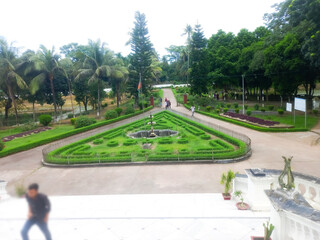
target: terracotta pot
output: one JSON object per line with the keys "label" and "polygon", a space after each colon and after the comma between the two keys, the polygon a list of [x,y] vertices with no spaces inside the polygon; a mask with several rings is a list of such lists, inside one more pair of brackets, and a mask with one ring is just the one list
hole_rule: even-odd
{"label": "terracotta pot", "polygon": [[238,210],[248,210],[249,209],[249,205],[247,203],[243,203],[240,202],[236,203],[236,208],[237,206]]}
{"label": "terracotta pot", "polygon": [[230,193],[224,194],[226,193],[222,193],[222,195],[225,201],[226,200],[231,200],[231,194]]}

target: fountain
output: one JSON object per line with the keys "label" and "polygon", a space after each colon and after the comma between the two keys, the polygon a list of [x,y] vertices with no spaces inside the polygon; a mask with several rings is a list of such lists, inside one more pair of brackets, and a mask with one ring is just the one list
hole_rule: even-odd
{"label": "fountain", "polygon": [[147,123],[150,124],[151,128],[151,130],[150,131],[146,130],[139,131],[137,132],[131,133],[127,136],[134,138],[149,138],[162,137],[173,136],[177,134],[179,132],[168,129],[160,130],[156,130],[154,129],[154,125],[157,123],[153,121],[153,116],[151,113],[149,117],[150,118],[150,122]]}

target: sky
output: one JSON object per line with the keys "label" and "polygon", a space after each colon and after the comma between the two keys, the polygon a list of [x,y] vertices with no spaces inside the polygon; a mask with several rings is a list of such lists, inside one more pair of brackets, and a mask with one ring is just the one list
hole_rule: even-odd
{"label": "sky", "polygon": [[189,24],[193,26],[198,23],[202,26],[206,37],[208,38],[220,29],[237,34],[241,28],[245,28],[251,31],[264,24],[263,15],[269,12],[273,12],[272,5],[281,1],[275,0],[178,0],[90,0],[6,0],[1,3],[0,26],[0,36],[4,37],[10,42],[15,42],[15,47],[22,47],[21,51],[28,49],[37,50],[41,43],[50,49],[53,45],[58,51],[61,46],[73,42],[85,45],[89,39],[95,40],[99,39],[107,44],[110,49],[117,53],[119,52],[126,56],[130,53],[130,46],[125,46],[129,38],[129,33],[133,27],[134,13],[138,11],[145,13],[148,23],[150,38],[157,52],[162,56],[168,53],[164,50],[171,45],[185,45],[186,36],[181,36],[186,25]]}

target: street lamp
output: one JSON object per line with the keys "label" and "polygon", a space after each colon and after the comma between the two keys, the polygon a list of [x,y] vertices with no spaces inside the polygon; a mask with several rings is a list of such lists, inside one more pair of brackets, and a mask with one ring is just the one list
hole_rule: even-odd
{"label": "street lamp", "polygon": [[242,98],[243,112],[243,114],[245,114],[244,99],[244,80],[245,76],[243,73],[242,78],[242,92],[243,90]]}

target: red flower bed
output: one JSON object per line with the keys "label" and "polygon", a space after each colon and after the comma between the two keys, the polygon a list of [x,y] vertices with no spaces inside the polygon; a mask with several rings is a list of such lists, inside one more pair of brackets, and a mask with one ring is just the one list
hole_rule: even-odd
{"label": "red flower bed", "polygon": [[3,143],[4,142],[7,142],[15,139],[21,137],[28,136],[34,134],[38,134],[38,133],[46,131],[52,129],[51,127],[42,127],[44,128],[40,128],[32,130],[31,130],[24,132],[8,136],[2,138]]}
{"label": "red flower bed", "polygon": [[252,117],[245,115],[237,113],[227,112],[228,113],[224,113],[224,115],[234,118],[235,118],[246,121],[252,123],[261,125],[266,126],[273,126],[281,123],[274,121],[270,121],[254,117]]}

